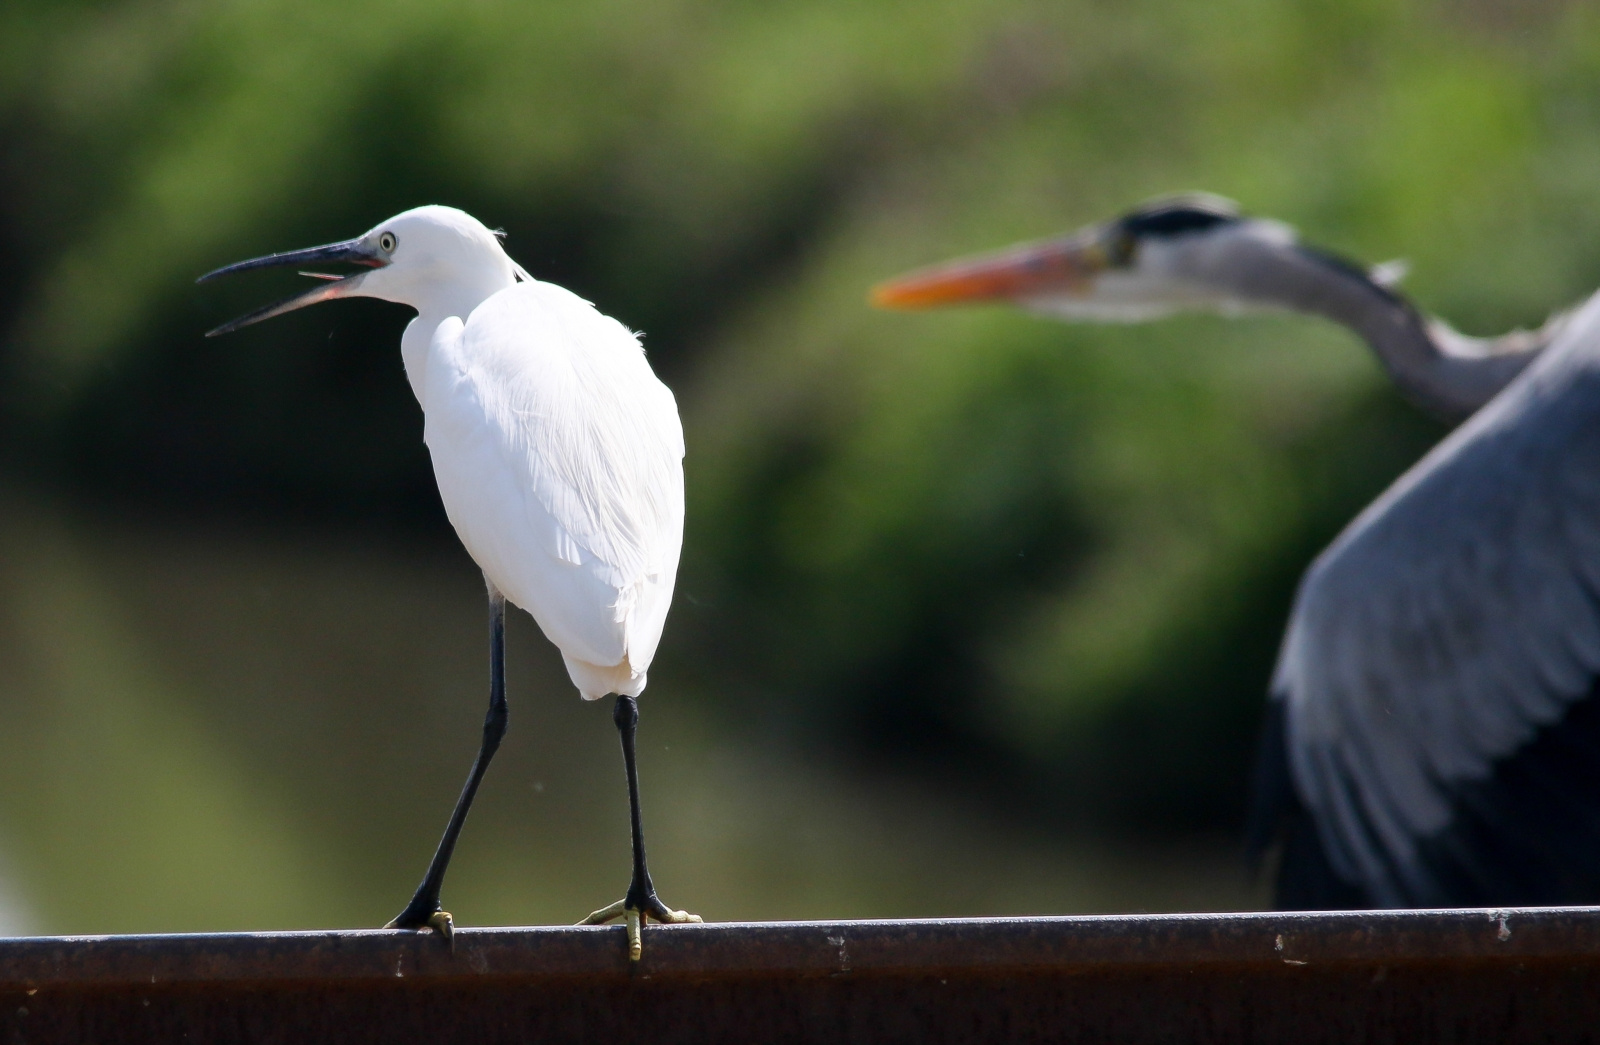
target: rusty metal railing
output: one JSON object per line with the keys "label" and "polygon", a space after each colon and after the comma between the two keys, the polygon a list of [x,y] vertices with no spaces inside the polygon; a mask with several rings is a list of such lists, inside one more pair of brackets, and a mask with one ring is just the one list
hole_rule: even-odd
{"label": "rusty metal railing", "polygon": [[372,931],[14,939],[0,941],[0,1034],[6,1042],[628,1042],[975,1042],[979,1041],[1252,1042],[1548,1042],[1600,1040],[1600,908],[1154,916],[683,925],[648,928],[642,962],[629,963],[621,927],[459,929],[453,950],[433,935]]}

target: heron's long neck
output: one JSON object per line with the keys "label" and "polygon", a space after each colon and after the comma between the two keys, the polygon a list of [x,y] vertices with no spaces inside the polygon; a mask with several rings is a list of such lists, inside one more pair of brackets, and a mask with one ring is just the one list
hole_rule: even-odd
{"label": "heron's long neck", "polygon": [[1248,298],[1323,316],[1348,327],[1365,339],[1402,392],[1423,408],[1452,421],[1467,417],[1499,392],[1543,349],[1559,325],[1559,317],[1533,333],[1520,331],[1495,339],[1470,338],[1437,321],[1430,322],[1408,301],[1372,280],[1367,274],[1336,258],[1296,244],[1270,247],[1271,257],[1236,258],[1230,274]]}

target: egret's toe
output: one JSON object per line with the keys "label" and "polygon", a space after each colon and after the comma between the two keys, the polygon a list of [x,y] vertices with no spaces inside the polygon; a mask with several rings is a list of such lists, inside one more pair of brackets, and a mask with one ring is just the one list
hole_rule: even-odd
{"label": "egret's toe", "polygon": [[643,917],[641,912],[631,909],[625,909],[624,914],[629,944],[630,961],[639,961],[642,955],[642,929]]}
{"label": "egret's toe", "polygon": [[450,913],[442,909],[433,913],[428,919],[426,925],[436,933],[442,936],[451,950],[453,951],[453,919]]}
{"label": "egret's toe", "polygon": [[648,915],[659,922],[679,924],[688,923],[703,923],[701,916],[683,911],[676,911],[668,908],[657,899],[648,910]]}
{"label": "egret's toe", "polygon": [[382,927],[386,929],[402,929],[419,931],[426,928],[441,936],[453,952],[453,917],[448,911],[435,910],[425,918],[415,917],[409,908]]}
{"label": "egret's toe", "polygon": [[592,912],[578,923],[578,925],[597,925],[604,924],[622,915],[625,909],[626,901],[620,900],[604,908]]}

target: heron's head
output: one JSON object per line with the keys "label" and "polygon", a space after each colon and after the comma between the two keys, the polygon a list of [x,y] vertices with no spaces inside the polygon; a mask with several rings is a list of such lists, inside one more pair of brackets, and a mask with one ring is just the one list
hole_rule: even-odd
{"label": "heron's head", "polygon": [[949,304],[1001,301],[1064,319],[1129,321],[1148,319],[1187,309],[1241,310],[1268,304],[1251,292],[1259,257],[1294,245],[1294,231],[1279,222],[1242,216],[1233,202],[1206,194],[1189,194],[1154,200],[1117,219],[1055,239],[1024,244],[911,272],[874,288],[871,300],[882,308],[917,309]]}
{"label": "heron's head", "polygon": [[385,221],[355,239],[251,259],[220,268],[199,278],[199,283],[230,273],[266,267],[349,265],[357,270],[345,275],[305,272],[324,283],[296,297],[257,310],[210,331],[208,336],[224,333],[312,304],[343,297],[373,297],[409,305],[423,312],[466,317],[481,301],[516,281],[516,266],[501,247],[498,236],[473,217],[455,208],[432,205],[411,209]]}

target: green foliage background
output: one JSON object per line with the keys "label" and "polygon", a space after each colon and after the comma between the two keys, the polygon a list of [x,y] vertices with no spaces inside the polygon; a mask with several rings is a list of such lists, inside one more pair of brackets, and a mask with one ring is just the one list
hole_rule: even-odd
{"label": "green foliage background", "polygon": [[[998,309],[897,316],[867,309],[865,288],[901,268],[1096,221],[1151,194],[1202,187],[1299,226],[1306,238],[1368,261],[1406,257],[1417,300],[1474,333],[1533,323],[1600,284],[1600,12],[1585,3],[935,0],[931,2],[370,3],[11,0],[0,17],[0,446],[7,554],[0,561],[0,724],[19,751],[0,772],[0,833],[40,927],[91,930],[381,921],[420,870],[476,736],[478,655],[470,571],[440,513],[395,346],[404,311],[368,301],[299,313],[217,343],[198,333],[293,286],[290,274],[195,288],[194,275],[238,258],[345,237],[418,202],[453,203],[508,231],[511,254],[637,329],[680,402],[688,432],[689,523],[678,599],[645,710],[695,755],[659,798],[663,859],[691,880],[667,898],[722,914],[946,913],[1241,902],[1235,885],[1176,891],[1116,861],[1161,868],[1238,825],[1259,705],[1296,575],[1342,523],[1442,432],[1396,399],[1359,343],[1316,320],[1189,318],[1136,327],[1059,326]],[[562,748],[512,754],[490,785],[522,789],[542,759],[573,762],[575,792],[532,827],[510,806],[477,814],[457,886],[485,920],[572,917],[611,898],[593,876],[622,878],[620,789],[589,794],[616,775],[603,716],[545,709],[571,697],[528,626],[521,710],[595,740],[589,762]],[[1111,838],[1125,847],[1073,884],[1016,890]],[[840,863],[805,863],[836,843]]]}

